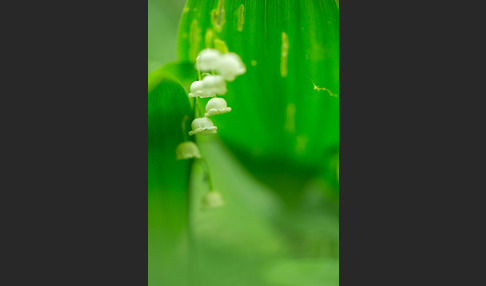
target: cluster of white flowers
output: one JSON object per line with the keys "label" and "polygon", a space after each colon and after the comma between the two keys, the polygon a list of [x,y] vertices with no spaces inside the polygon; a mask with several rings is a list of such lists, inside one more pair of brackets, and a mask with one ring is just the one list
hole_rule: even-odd
{"label": "cluster of white flowers", "polygon": [[210,72],[214,74],[206,74],[202,80],[193,82],[190,88],[189,97],[207,98],[212,97],[206,104],[206,112],[203,118],[196,118],[192,123],[192,131],[189,132],[189,135],[199,134],[204,135],[217,133],[217,128],[208,117],[219,114],[230,112],[231,108],[227,106],[226,99],[216,97],[217,95],[221,96],[227,93],[226,81],[233,81],[236,77],[245,73],[247,69],[237,54],[233,53],[229,53],[221,54],[217,49],[204,49],[199,54],[196,61],[196,68],[201,72]]}
{"label": "cluster of white flowers", "polygon": [[221,54],[218,50],[214,49],[205,49],[200,52],[197,59],[196,68],[202,71],[211,72],[215,72],[223,77],[227,81],[233,81],[236,77],[245,73],[246,69],[240,58],[237,54],[231,52],[229,53]]}
{"label": "cluster of white flowers", "polygon": [[[193,82],[190,88],[189,97],[211,98],[206,105],[206,112],[203,117],[194,119],[191,125],[192,129],[189,133],[190,136],[197,134],[204,135],[213,134],[217,133],[217,128],[208,117],[219,114],[230,112],[232,108],[227,106],[226,100],[217,96],[225,95],[227,91],[226,81],[232,81],[238,76],[246,72],[245,66],[238,55],[234,53],[229,53],[221,54],[217,49],[204,49],[199,54],[196,61],[196,67],[199,72],[209,72],[213,74],[203,73],[204,77],[200,80]],[[190,141],[187,141],[180,144],[176,151],[177,159],[182,159],[201,158],[197,145]]]}
{"label": "cluster of white flowers", "polygon": [[[233,81],[236,77],[245,73],[246,69],[239,56],[234,53],[229,53],[221,54],[218,50],[212,49],[204,49],[199,54],[197,58],[196,65],[198,72],[205,72],[202,79],[192,83],[190,89],[189,97],[196,98],[194,109],[199,110],[197,98],[211,98],[206,105],[206,112],[203,117],[193,119],[191,126],[192,130],[188,132],[190,136],[197,134],[204,135],[213,134],[217,133],[217,128],[208,117],[219,114],[230,112],[231,108],[227,106],[226,100],[217,96],[221,96],[227,93],[226,81]],[[205,162],[201,157],[198,147],[193,141],[186,141],[178,145],[176,152],[177,160],[196,158],[201,159],[200,161]],[[210,191],[203,197],[203,208],[208,209],[223,206],[224,202],[219,192],[213,190],[211,182],[209,182]],[[209,177],[209,170],[206,171]]]}

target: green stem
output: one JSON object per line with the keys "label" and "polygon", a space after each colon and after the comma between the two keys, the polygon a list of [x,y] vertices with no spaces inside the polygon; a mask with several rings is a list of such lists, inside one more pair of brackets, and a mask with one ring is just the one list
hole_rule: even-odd
{"label": "green stem", "polygon": [[198,65],[196,65],[197,67],[196,66],[198,76],[198,80],[201,81],[202,77],[201,73],[198,67]]}
{"label": "green stem", "polygon": [[213,186],[209,169],[209,166],[204,158],[199,159],[199,161],[203,164],[201,164],[203,167],[206,174],[206,176],[208,183],[209,191],[214,191]]}
{"label": "green stem", "polygon": [[[190,179],[188,191],[187,210],[187,220],[188,225],[187,229],[188,245],[187,266],[188,276],[187,274],[188,281],[188,285],[193,285],[191,278],[195,275],[194,272],[195,267],[194,262],[197,261],[196,245],[194,232],[192,212],[192,207],[194,199],[193,192],[193,181]],[[189,170],[189,177],[191,179],[192,170],[194,166],[194,162],[192,159],[191,166]]]}
{"label": "green stem", "polygon": [[184,141],[189,141],[188,133],[186,129],[186,122],[189,118],[189,116],[188,115],[184,116],[184,117],[182,121],[182,128],[184,136]]}
{"label": "green stem", "polygon": [[201,105],[200,102],[199,97],[196,97],[195,106],[195,112],[196,118],[199,118],[204,117],[204,113],[201,109]]}

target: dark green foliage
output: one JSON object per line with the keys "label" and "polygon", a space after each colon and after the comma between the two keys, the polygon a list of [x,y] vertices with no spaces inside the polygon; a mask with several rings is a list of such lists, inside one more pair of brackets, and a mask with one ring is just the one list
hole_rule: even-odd
{"label": "dark green foliage", "polygon": [[190,160],[176,160],[176,146],[185,140],[185,136],[182,123],[185,119],[186,127],[192,120],[191,110],[187,95],[183,88],[176,80],[165,74],[159,73],[149,76],[148,111],[148,226],[149,250],[149,280],[172,282],[179,281],[180,277],[178,267],[184,268],[184,256],[180,256],[182,242],[186,239],[188,223],[188,196]]}

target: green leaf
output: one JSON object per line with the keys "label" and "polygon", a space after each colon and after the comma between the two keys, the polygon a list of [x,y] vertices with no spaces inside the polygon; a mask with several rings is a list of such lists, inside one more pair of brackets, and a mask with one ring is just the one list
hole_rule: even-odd
{"label": "green leaf", "polygon": [[176,252],[184,248],[183,244],[188,225],[188,188],[190,165],[190,160],[176,160],[176,148],[178,144],[188,139],[186,131],[192,119],[192,113],[186,92],[180,84],[170,76],[163,73],[149,75],[148,112],[148,225],[149,285],[158,285],[161,281],[174,285],[180,274],[174,270],[178,264],[183,264]]}
{"label": "green leaf", "polygon": [[231,113],[214,117],[213,122],[219,127],[218,132],[224,142],[253,173],[276,187],[291,184],[301,186],[310,178],[321,174],[338,152],[339,144],[339,13],[338,2],[334,0],[270,0],[266,1],[248,0],[237,1],[225,0],[188,0],[180,22],[178,44],[178,56],[180,60],[188,60],[194,62],[199,51],[205,48],[216,48],[222,51],[236,52],[241,57],[247,68],[247,73],[228,84],[228,91],[225,98],[232,109]]}
{"label": "green leaf", "polygon": [[148,75],[148,92],[150,92],[159,84],[162,79],[166,78],[170,78],[178,83],[183,86],[186,92],[188,92],[192,82],[197,79],[197,74],[193,63],[189,61],[175,61],[166,64]]}

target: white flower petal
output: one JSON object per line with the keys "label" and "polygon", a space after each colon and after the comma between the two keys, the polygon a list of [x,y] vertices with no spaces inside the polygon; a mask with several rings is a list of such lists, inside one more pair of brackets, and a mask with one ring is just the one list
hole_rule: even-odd
{"label": "white flower petal", "polygon": [[200,71],[210,71],[214,70],[219,66],[219,62],[221,58],[221,54],[218,50],[214,49],[203,49],[199,54],[197,58],[197,69],[198,67]]}
{"label": "white flower petal", "polygon": [[192,128],[193,130],[189,132],[189,135],[199,134],[204,135],[214,134],[217,133],[217,128],[209,118],[205,117],[201,118],[197,118],[193,120],[192,124]]}
{"label": "white flower petal", "polygon": [[202,81],[196,81],[192,83],[190,89],[189,97],[199,97],[201,98],[214,97],[216,94],[209,89],[205,87],[205,83]]}
{"label": "white flower petal", "polygon": [[231,111],[231,107],[227,107],[226,99],[225,101],[223,98],[211,98],[213,99],[209,100],[206,106],[206,111],[205,116],[209,116],[226,113]]}
{"label": "white flower petal", "polygon": [[203,88],[209,92],[212,93],[216,94],[221,95],[225,94],[227,91],[226,83],[223,77],[218,75],[208,75],[203,78],[202,83],[203,81]]}
{"label": "white flower petal", "polygon": [[224,79],[228,81],[232,81],[238,76],[246,72],[246,68],[238,55],[234,53],[227,53],[222,55],[218,66],[217,71]]}

